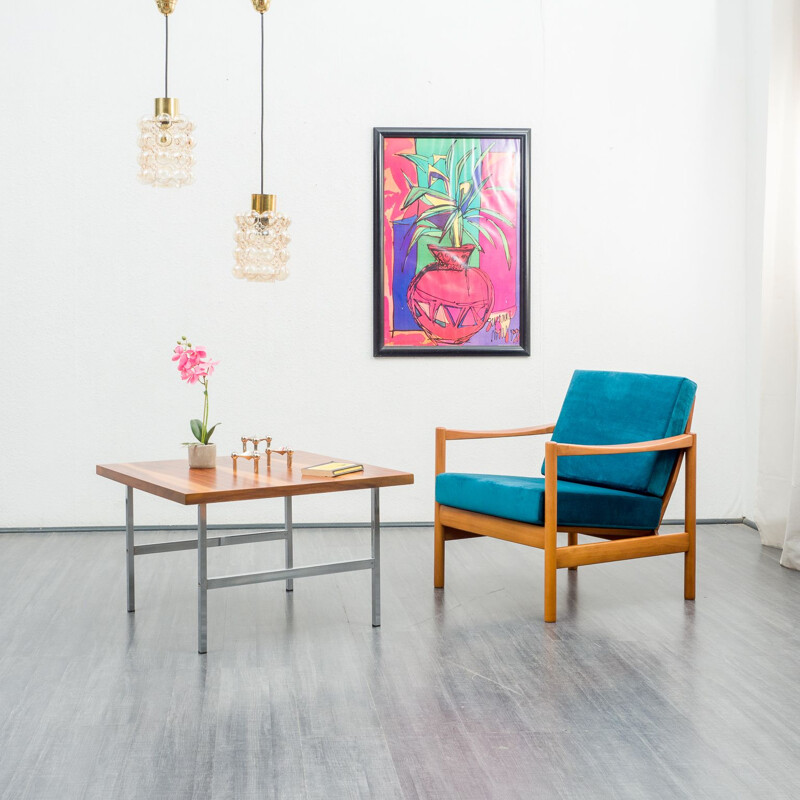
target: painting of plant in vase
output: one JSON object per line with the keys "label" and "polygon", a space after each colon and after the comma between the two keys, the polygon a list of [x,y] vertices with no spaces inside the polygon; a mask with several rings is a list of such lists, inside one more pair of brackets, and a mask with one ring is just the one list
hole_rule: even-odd
{"label": "painting of plant in vase", "polygon": [[383,138],[382,203],[382,353],[396,347],[417,349],[435,354],[457,350],[479,352],[521,349],[523,275],[520,256],[524,239],[522,222],[522,138],[389,136]]}

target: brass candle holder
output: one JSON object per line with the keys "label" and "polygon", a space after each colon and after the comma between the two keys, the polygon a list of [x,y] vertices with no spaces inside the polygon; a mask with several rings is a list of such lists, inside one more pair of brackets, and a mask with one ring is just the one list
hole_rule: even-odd
{"label": "brass candle holder", "polygon": [[[285,446],[280,449],[271,449],[272,437],[267,436],[265,437],[241,437],[242,447],[242,453],[232,452],[231,456],[233,463],[233,471],[236,472],[239,458],[253,462],[254,473],[259,473],[259,463],[262,456],[266,456],[267,467],[271,467],[271,458],[273,454],[286,456],[287,460],[287,468],[291,469],[292,465],[293,450]],[[266,451],[259,452],[258,447],[261,442],[266,443]],[[248,450],[248,445],[252,445],[252,450]]]}

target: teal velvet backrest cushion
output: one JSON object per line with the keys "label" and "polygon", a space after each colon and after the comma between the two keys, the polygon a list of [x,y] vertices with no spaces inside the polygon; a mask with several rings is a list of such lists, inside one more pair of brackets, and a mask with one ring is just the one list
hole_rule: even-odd
{"label": "teal velvet backrest cushion", "polygon": [[[574,374],[552,436],[552,440],[563,443],[598,445],[605,444],[620,444],[654,440],[679,435],[685,431],[696,392],[696,384],[687,378],[634,373],[577,370]],[[678,451],[614,455],[558,457],[557,468],[558,479],[646,494],[660,497],[664,495]]]}

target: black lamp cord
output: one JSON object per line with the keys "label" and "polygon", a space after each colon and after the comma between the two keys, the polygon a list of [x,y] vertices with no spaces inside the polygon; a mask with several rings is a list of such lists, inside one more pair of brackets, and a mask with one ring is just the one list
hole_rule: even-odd
{"label": "black lamp cord", "polygon": [[264,14],[262,11],[261,15],[261,185],[260,192],[263,196],[264,190]]}
{"label": "black lamp cord", "polygon": [[169,41],[169,28],[168,24],[169,16],[165,14],[165,83],[164,98],[168,97],[168,63]]}
{"label": "black lamp cord", "polygon": [[[261,15],[261,137],[261,194],[264,194],[264,15],[262,11]],[[165,15],[165,83],[164,98],[168,97],[168,64],[169,42],[169,15]]]}

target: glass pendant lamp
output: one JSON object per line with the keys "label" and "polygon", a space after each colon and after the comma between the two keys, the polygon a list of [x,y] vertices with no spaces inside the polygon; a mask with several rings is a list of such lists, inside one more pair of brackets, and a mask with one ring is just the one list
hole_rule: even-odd
{"label": "glass pendant lamp", "polygon": [[164,96],[155,99],[154,116],[142,118],[139,124],[139,179],[146,184],[162,187],[178,187],[194,182],[193,170],[194,158],[192,153],[195,143],[193,137],[194,125],[179,113],[179,100],[168,96],[169,15],[174,11],[177,0],[156,0],[157,5],[165,20],[165,51]]}
{"label": "glass pendant lamp", "polygon": [[264,193],[264,15],[270,5],[271,0],[252,0],[252,4],[261,17],[261,175],[260,192],[252,195],[251,210],[236,217],[234,277],[250,281],[263,282],[283,281],[288,277],[289,243],[288,228],[291,220],[284,214],[277,211],[276,195]]}

